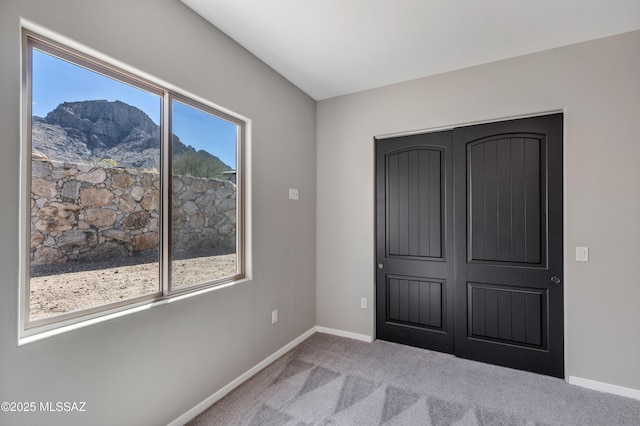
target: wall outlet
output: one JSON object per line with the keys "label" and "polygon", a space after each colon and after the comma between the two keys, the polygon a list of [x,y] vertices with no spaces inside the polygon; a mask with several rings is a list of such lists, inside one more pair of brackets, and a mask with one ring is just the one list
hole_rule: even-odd
{"label": "wall outlet", "polygon": [[299,200],[299,190],[295,188],[289,188],[289,199],[292,200],[296,201]]}
{"label": "wall outlet", "polygon": [[367,298],[361,298],[360,305],[361,308],[363,309],[367,309],[368,305],[368,301]]}
{"label": "wall outlet", "polygon": [[576,247],[576,261],[588,262],[589,258],[589,251],[588,247]]}
{"label": "wall outlet", "polygon": [[271,316],[272,324],[274,324],[278,322],[278,311],[277,309],[272,311]]}

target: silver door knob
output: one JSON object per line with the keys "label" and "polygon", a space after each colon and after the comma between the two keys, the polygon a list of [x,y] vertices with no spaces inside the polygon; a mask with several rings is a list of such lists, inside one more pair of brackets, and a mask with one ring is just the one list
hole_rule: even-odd
{"label": "silver door knob", "polygon": [[383,269],[384,267],[382,263],[379,263],[378,266],[379,269]]}
{"label": "silver door knob", "polygon": [[552,283],[556,284],[560,284],[561,283],[561,279],[556,276],[552,276],[554,277],[550,277],[552,278],[550,279]]}

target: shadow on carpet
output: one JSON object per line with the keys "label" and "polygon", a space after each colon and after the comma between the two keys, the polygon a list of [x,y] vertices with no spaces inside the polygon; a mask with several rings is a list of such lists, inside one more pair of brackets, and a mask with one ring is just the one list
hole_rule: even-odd
{"label": "shadow on carpet", "polygon": [[304,363],[294,359],[289,362],[274,383],[258,396],[251,407],[238,420],[237,424],[257,426],[270,425],[413,425],[540,425],[517,416],[446,401],[433,396],[421,395],[410,390],[375,382],[358,376],[346,375],[312,364]]}
{"label": "shadow on carpet", "polygon": [[[494,425],[543,425],[514,415],[447,401],[434,396],[422,395],[411,390],[373,381],[363,377],[338,372],[291,357],[272,382],[263,390],[256,394],[245,388],[258,383],[247,383],[219,402],[198,418],[194,419],[189,425],[248,425],[252,426],[355,425]],[[271,366],[270,370],[277,368],[279,364]],[[271,373],[264,370],[261,374]]]}
{"label": "shadow on carpet", "polygon": [[460,359],[450,355],[379,341],[370,344],[339,337],[316,333],[233,391],[187,424],[191,426],[212,425],[274,426],[337,425],[514,426],[557,425],[639,425],[640,401],[592,391],[570,385],[559,379]]}

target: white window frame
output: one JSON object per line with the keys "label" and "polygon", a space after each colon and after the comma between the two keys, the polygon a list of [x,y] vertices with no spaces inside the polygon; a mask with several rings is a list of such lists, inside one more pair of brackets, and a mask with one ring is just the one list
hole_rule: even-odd
{"label": "white window frame", "polygon": [[[25,25],[22,29],[22,109],[20,216],[20,256],[19,315],[18,345],[24,344],[81,327],[188,297],[196,296],[214,289],[228,286],[248,279],[247,272],[248,267],[247,206],[247,166],[245,156],[250,120],[216,105],[200,97],[190,94],[92,50],[79,45],[52,34],[40,35],[47,30],[29,28]],[[57,315],[33,321],[29,321],[30,305],[30,219],[32,110],[31,76],[32,68],[31,53],[33,48],[127,84],[160,96],[161,100],[160,138],[161,166],[160,238],[158,250],[159,254],[160,284],[158,292],[114,303]],[[171,289],[171,187],[172,183],[171,162],[171,103],[173,99],[177,101],[237,125],[236,154],[236,240],[237,274],[177,289]]]}

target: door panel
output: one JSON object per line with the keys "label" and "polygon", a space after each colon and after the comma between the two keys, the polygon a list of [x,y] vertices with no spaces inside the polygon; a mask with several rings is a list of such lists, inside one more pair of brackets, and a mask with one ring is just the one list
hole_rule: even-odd
{"label": "door panel", "polygon": [[377,268],[377,336],[382,339],[449,352],[453,351],[453,251],[452,228],[452,132],[448,131],[376,141],[377,178],[377,264],[383,268]]}
{"label": "door panel", "polygon": [[546,349],[546,333],[547,323],[546,318],[547,292],[539,289],[519,288],[510,288],[506,286],[489,285],[477,283],[468,283],[468,323],[469,337],[483,340],[507,343],[512,345],[528,347],[537,347],[541,349]]}
{"label": "door panel", "polygon": [[388,243],[387,252],[389,256],[405,256],[442,258],[442,202],[441,195],[443,191],[441,179],[441,151],[434,147],[409,147],[392,153],[387,156],[387,165],[388,223]]}
{"label": "door panel", "polygon": [[467,145],[467,163],[468,193],[467,210],[469,237],[469,249],[468,260],[473,261],[523,263],[542,266],[541,261],[546,258],[546,247],[541,230],[545,227],[543,213],[546,209],[546,198],[541,183],[546,181],[545,170],[541,165],[541,149],[543,142],[539,135],[513,134],[479,140]]}
{"label": "door panel", "polygon": [[377,338],[456,354],[462,357],[555,376],[563,377],[563,327],[562,130],[562,114],[462,127],[448,131],[401,137],[376,141],[376,278]]}
{"label": "door panel", "polygon": [[554,276],[561,280],[563,272],[562,243],[562,114],[546,116],[457,128],[454,132],[456,223],[456,314],[455,353],[459,356],[530,371],[563,377],[563,286],[550,281]]}
{"label": "door panel", "polygon": [[427,281],[423,278],[387,275],[388,314],[387,321],[395,323],[405,323],[417,326],[424,326],[441,329],[443,324],[442,307],[446,302],[443,298],[443,282],[439,280]]}

